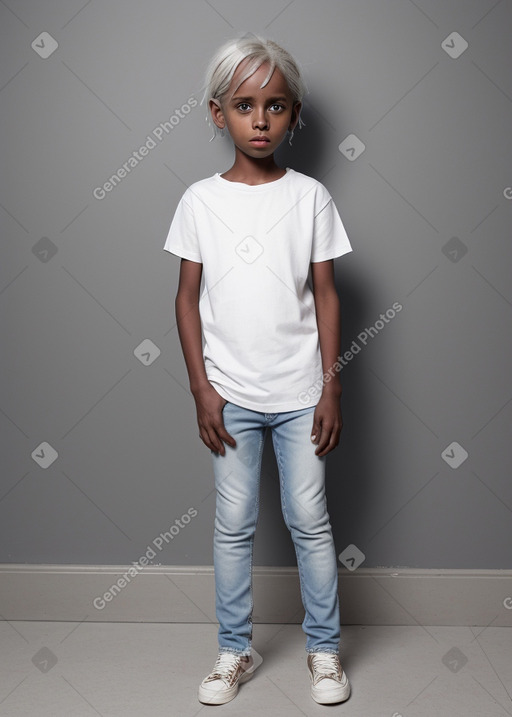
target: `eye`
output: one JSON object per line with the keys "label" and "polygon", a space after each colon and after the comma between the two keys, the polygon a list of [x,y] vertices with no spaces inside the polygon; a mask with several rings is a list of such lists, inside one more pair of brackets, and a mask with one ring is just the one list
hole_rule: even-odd
{"label": "eye", "polygon": [[277,110],[274,110],[278,112],[285,109],[284,106],[278,103],[273,103],[270,107],[270,109],[275,108],[277,108]]}
{"label": "eye", "polygon": [[242,102],[237,105],[237,108],[241,110],[242,112],[246,112],[250,107],[250,105],[249,104],[245,102]]}

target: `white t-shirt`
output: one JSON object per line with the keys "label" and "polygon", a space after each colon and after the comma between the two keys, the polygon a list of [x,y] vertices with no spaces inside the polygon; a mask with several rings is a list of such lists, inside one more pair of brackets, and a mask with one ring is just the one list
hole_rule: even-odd
{"label": "white t-shirt", "polygon": [[195,183],[186,190],[177,208],[163,249],[180,257],[203,264],[204,286],[199,306],[204,338],[203,355],[207,377],[218,393],[228,401],[246,408],[266,413],[298,410],[316,404],[321,396],[306,403],[298,398],[323,376],[314,300],[310,282],[310,263],[332,259],[353,250],[331,195],[319,181],[287,167],[286,174],[277,180],[253,186],[224,179],[219,173]]}

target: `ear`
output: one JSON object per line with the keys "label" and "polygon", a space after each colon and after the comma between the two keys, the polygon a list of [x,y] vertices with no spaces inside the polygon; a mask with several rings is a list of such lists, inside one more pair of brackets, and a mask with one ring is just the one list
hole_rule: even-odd
{"label": "ear", "polygon": [[219,101],[214,99],[209,99],[209,107],[212,119],[216,126],[220,129],[225,129],[225,120],[222,108]]}
{"label": "ear", "polygon": [[289,127],[288,126],[289,131],[293,131],[297,124],[302,106],[301,102],[297,101],[293,106],[291,116]]}

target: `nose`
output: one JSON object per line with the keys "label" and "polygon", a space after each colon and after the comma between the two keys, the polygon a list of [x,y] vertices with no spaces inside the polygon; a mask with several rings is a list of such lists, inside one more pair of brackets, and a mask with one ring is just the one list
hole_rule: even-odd
{"label": "nose", "polygon": [[260,108],[255,111],[253,123],[253,127],[260,129],[268,129],[268,118],[265,112],[264,108]]}

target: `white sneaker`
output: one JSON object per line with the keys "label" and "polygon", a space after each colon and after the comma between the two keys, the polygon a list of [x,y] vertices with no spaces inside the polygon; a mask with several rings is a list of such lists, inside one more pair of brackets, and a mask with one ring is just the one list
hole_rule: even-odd
{"label": "white sneaker", "polygon": [[350,685],[347,677],[340,663],[338,655],[334,653],[322,652],[308,653],[307,664],[311,680],[311,696],[318,704],[329,704],[341,702],[347,700],[350,694]]}
{"label": "white sneaker", "polygon": [[199,688],[198,695],[199,701],[206,704],[223,704],[228,702],[236,696],[240,684],[250,679],[253,675],[255,668],[254,661],[252,655],[248,656],[241,656],[231,653],[223,652],[219,653],[212,672],[203,680]]}

